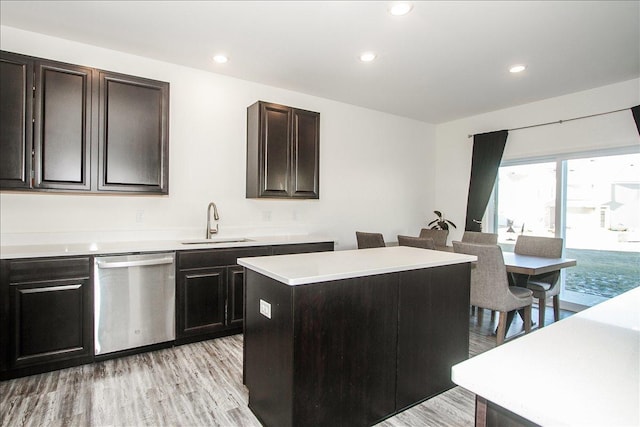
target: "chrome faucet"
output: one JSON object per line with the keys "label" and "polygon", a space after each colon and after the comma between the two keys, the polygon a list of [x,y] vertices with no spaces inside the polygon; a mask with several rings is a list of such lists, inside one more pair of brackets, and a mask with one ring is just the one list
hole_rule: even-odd
{"label": "chrome faucet", "polygon": [[211,229],[211,210],[213,207],[214,215],[214,220],[218,221],[219,219],[219,215],[218,213],[216,204],[214,202],[210,202],[208,206],[207,211],[207,220],[206,239],[211,239],[212,235],[218,233],[218,223],[215,224],[215,229]]}

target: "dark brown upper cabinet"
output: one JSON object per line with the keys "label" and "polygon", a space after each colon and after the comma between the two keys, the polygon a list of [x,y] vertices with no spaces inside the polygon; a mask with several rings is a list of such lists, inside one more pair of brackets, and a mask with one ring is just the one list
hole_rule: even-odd
{"label": "dark brown upper cabinet", "polygon": [[320,113],[259,101],[247,108],[247,165],[246,198],[294,198],[319,199],[319,131]]}
{"label": "dark brown upper cabinet", "polygon": [[94,69],[46,61],[35,61],[35,93],[33,153],[34,175],[33,188],[67,190],[83,190],[87,191],[91,190],[90,173],[90,155],[92,111],[91,107],[94,78]]}
{"label": "dark brown upper cabinet", "polygon": [[169,83],[106,72],[100,72],[99,158],[99,190],[146,192],[168,194],[168,137]]}
{"label": "dark brown upper cabinet", "polygon": [[20,189],[33,190],[168,194],[168,141],[169,83],[162,82],[0,51],[0,103],[0,190]]}
{"label": "dark brown upper cabinet", "polygon": [[90,162],[91,100],[93,77],[93,69],[38,59],[6,52],[0,52],[1,95],[0,132],[0,187],[10,189],[53,189],[90,190]]}
{"label": "dark brown upper cabinet", "polygon": [[0,188],[14,189],[30,187],[32,164],[31,160],[32,134],[33,74],[33,61],[23,56],[0,51]]}

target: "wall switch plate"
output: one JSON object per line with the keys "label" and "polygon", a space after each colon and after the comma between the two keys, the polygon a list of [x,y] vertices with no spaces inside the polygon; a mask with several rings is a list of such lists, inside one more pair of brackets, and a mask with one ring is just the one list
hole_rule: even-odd
{"label": "wall switch plate", "polygon": [[260,300],[260,305],[259,309],[261,314],[269,319],[271,319],[271,304],[261,299]]}

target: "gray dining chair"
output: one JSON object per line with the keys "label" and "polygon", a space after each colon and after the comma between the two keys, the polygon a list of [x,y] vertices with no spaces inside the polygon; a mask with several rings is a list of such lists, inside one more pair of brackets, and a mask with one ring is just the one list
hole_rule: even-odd
{"label": "gray dining chair", "polygon": [[528,289],[509,285],[508,279],[501,248],[496,245],[486,245],[466,243],[453,241],[454,252],[474,255],[478,257],[471,270],[470,297],[470,304],[479,308],[478,322],[481,326],[482,315],[481,310],[485,308],[499,312],[498,328],[496,334],[497,345],[501,345],[505,341],[507,318],[508,312],[524,308],[524,324],[526,333],[530,332],[531,326],[531,319],[532,291]]}
{"label": "gray dining chair", "polygon": [[356,232],[356,236],[357,244],[358,249],[374,248],[381,247],[386,247],[383,235],[380,233]]}
{"label": "gray dining chair", "polygon": [[[464,231],[461,241],[466,243],[483,244],[487,244],[496,245],[498,240],[498,234],[493,233],[489,233],[470,231]],[[491,321],[493,322],[495,318],[495,311],[491,311]],[[475,314],[475,308],[473,305],[471,309],[471,315]]]}
{"label": "gray dining chair", "polygon": [[449,230],[422,228],[419,235],[420,238],[432,238],[436,247],[446,247]]}
{"label": "gray dining chair", "polygon": [[[533,292],[533,297],[538,300],[539,313],[538,328],[544,327],[546,302],[548,298],[553,297],[553,303],[554,321],[558,321],[560,313],[560,302],[559,297],[561,285],[559,280],[560,274],[560,270],[533,276],[529,276],[525,286]],[[514,250],[515,254],[534,256],[549,258],[561,258],[563,249],[563,239],[546,237],[535,236],[519,235]]]}
{"label": "gray dining chair", "polygon": [[493,233],[489,233],[469,231],[464,231],[461,241],[466,243],[483,244],[487,244],[496,245],[498,240],[498,234]]}
{"label": "gray dining chair", "polygon": [[399,246],[406,246],[426,249],[430,249],[434,250],[436,249],[434,241],[432,238],[425,238],[409,236],[401,235],[397,235]]}

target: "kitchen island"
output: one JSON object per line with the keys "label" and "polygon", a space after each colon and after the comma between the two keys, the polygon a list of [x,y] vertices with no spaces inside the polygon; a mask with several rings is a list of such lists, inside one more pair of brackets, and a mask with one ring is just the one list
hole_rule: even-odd
{"label": "kitchen island", "polygon": [[474,256],[406,247],[388,247],[360,250],[237,259],[245,269],[245,296],[244,379],[249,392],[249,407],[265,426],[329,425],[362,426],[371,425],[452,387],[450,367],[468,358],[468,325],[470,266]]}
{"label": "kitchen island", "polygon": [[476,394],[476,425],[507,425],[592,426],[640,426],[640,287],[605,302],[454,366],[452,370],[452,378],[454,382]]}

